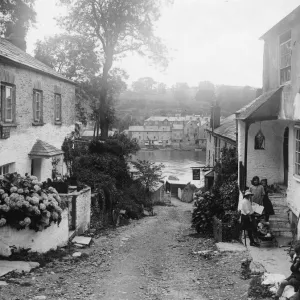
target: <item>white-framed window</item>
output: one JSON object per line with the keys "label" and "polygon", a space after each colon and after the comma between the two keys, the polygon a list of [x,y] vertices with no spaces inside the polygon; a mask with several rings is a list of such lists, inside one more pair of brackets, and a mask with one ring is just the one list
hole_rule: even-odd
{"label": "white-framed window", "polygon": [[0,110],[1,114],[0,119],[1,120],[5,123],[13,123],[15,119],[15,87],[11,85],[7,84],[1,82],[1,93]]}
{"label": "white-framed window", "polygon": [[62,105],[62,99],[60,94],[55,94],[54,104],[55,106],[55,122],[61,122],[62,116],[61,118],[62,113],[61,115]]}
{"label": "white-framed window", "polygon": [[33,121],[36,123],[42,123],[43,115],[43,100],[42,91],[37,90],[33,90]]}
{"label": "white-framed window", "polygon": [[296,127],[295,130],[295,175],[300,176],[300,127]]}
{"label": "white-framed window", "polygon": [[13,164],[6,164],[1,166],[0,167],[0,175],[4,175],[9,173],[13,170],[11,170],[11,165]]}
{"label": "white-framed window", "polygon": [[291,63],[292,51],[291,44],[292,46],[291,34],[291,30],[288,31],[284,33],[285,34],[280,35],[279,40],[280,64],[280,83],[281,85],[291,80]]}

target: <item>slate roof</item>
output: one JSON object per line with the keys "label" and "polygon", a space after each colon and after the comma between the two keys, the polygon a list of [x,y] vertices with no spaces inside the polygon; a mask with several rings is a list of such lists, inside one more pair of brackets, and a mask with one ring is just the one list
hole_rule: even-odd
{"label": "slate roof", "polygon": [[59,79],[70,83],[75,84],[74,82],[68,79],[55,71],[50,67],[41,62],[25,52],[4,38],[0,38],[0,61],[3,60],[12,62],[22,66],[23,67],[31,69],[41,73],[46,74]]}
{"label": "slate roof", "polygon": [[294,26],[292,24],[296,22],[298,22],[300,14],[300,6],[298,6],[289,14],[282,19],[277,23],[263,35],[260,39],[265,39],[271,34],[277,31],[277,32],[281,30],[280,29],[282,30],[282,28],[290,27]]}
{"label": "slate roof", "polygon": [[[221,123],[219,127],[214,130],[214,134],[224,137],[236,142],[236,121],[235,114],[233,114],[228,117],[224,119]],[[212,132],[211,128],[210,127],[207,131]]]}
{"label": "slate roof", "polygon": [[54,157],[52,156],[60,155],[64,153],[63,151],[45,142],[38,139],[33,146],[29,154],[28,154],[29,156],[45,158]]}
{"label": "slate roof", "polygon": [[237,116],[237,119],[241,119],[244,120],[248,118],[255,112],[265,103],[273,97],[278,91],[282,89],[282,87],[280,87],[278,88],[270,91],[262,94],[262,95],[255,99],[247,105],[242,108],[238,111],[236,112]]}

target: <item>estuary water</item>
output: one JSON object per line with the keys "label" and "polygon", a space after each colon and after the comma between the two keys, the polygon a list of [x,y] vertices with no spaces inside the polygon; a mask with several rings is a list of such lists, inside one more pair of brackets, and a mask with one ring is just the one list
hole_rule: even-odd
{"label": "estuary water", "polygon": [[199,167],[205,165],[205,151],[189,151],[167,150],[156,150],[150,151],[144,150],[140,150],[137,154],[133,159],[147,160],[152,161],[159,163],[163,163],[165,167],[163,170],[163,174],[166,178],[170,175],[176,176],[181,181],[188,182],[192,182],[192,167]]}

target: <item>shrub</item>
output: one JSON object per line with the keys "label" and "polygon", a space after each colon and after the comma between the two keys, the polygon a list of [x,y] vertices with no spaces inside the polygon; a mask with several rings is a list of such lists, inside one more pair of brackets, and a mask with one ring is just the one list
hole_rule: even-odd
{"label": "shrub", "polygon": [[47,188],[46,184],[39,182],[35,176],[25,176],[23,177],[16,173],[12,173],[4,176],[0,181],[0,227],[2,226],[9,225],[19,230],[28,227],[37,231],[41,231],[50,226],[52,222],[59,224],[61,220],[61,215],[63,210],[67,204],[63,202],[55,189],[51,187]]}

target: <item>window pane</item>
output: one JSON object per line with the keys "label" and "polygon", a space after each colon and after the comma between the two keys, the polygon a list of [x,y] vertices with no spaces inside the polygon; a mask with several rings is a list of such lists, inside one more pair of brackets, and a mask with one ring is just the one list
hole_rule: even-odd
{"label": "window pane", "polygon": [[7,121],[11,121],[12,119],[12,88],[7,86],[6,86],[5,91],[5,101],[6,101],[5,105],[6,109],[5,118]]}
{"label": "window pane", "polygon": [[55,95],[55,118],[58,122],[61,118],[61,96],[59,95]]}

